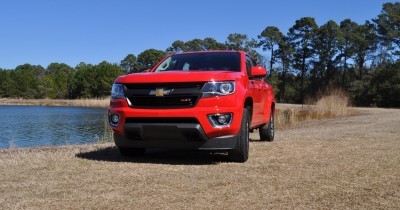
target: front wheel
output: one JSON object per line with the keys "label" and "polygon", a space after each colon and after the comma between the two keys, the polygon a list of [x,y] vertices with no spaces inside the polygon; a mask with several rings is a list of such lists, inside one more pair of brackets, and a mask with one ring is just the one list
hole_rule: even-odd
{"label": "front wheel", "polygon": [[234,149],[228,151],[228,155],[230,160],[236,162],[246,162],[248,158],[249,152],[249,109],[245,108],[246,109],[243,109],[241,126],[240,129],[239,133],[237,137],[237,141],[236,145]]}
{"label": "front wheel", "polygon": [[270,117],[270,121],[259,128],[260,140],[263,141],[268,141],[270,142],[274,140],[274,136],[275,132],[274,131],[274,114],[271,110]]}

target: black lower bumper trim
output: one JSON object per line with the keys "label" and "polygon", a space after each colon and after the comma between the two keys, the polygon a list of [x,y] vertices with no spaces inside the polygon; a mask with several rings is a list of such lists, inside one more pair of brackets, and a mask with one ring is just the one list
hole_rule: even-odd
{"label": "black lower bumper trim", "polygon": [[116,145],[120,147],[137,148],[168,148],[191,149],[217,150],[232,149],[236,146],[236,142],[237,140],[236,135],[231,135],[218,137],[209,139],[205,134],[203,130],[199,124],[189,123],[190,124],[182,123],[173,124],[169,123],[127,123],[125,126],[125,130],[126,136],[114,134],[114,138]]}

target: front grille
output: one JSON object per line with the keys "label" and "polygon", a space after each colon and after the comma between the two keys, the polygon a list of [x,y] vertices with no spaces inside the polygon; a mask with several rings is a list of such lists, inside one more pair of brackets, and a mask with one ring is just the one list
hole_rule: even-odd
{"label": "front grille", "polygon": [[129,99],[131,107],[136,108],[189,108],[194,107],[197,103],[202,94],[202,89],[205,83],[158,83],[154,84],[125,84],[125,96]]}
{"label": "front grille", "polygon": [[[186,131],[181,133],[183,137],[183,141],[202,141],[203,139],[201,135],[198,131],[190,130],[191,131]],[[137,141],[141,141],[145,140],[144,136],[143,138],[140,131],[138,130],[129,130],[131,131],[126,131],[126,135],[129,139]],[[164,136],[153,140],[161,140],[180,141],[178,140],[182,141],[182,139],[176,138],[172,138],[168,136]]]}
{"label": "front grille", "polygon": [[154,140],[161,141],[159,140],[172,141],[202,141],[204,138],[202,134],[202,130],[198,120],[196,118],[188,117],[147,117],[143,118],[135,117],[126,118],[125,129],[125,134],[129,139],[139,141]]}

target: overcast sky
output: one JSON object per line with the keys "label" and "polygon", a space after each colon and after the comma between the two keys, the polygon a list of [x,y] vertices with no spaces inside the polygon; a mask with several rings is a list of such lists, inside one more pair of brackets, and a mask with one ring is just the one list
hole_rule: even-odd
{"label": "overcast sky", "polygon": [[230,0],[145,0],[139,1],[127,0],[0,0],[0,68],[12,69],[21,64],[28,63],[45,67],[52,62],[65,63],[73,67],[82,62],[96,64],[104,60],[113,63],[121,61],[127,54],[131,53],[137,56],[141,52],[150,48],[164,50],[176,40],[187,41],[196,38],[212,37],[220,42],[224,42],[230,33],[243,33],[254,39],[268,26],[277,26],[285,34],[298,18],[309,16],[316,19],[317,24],[321,25],[332,19],[338,23],[344,19],[349,18],[360,24],[375,17],[380,13],[383,3],[396,1],[380,0],[269,0],[248,0],[244,1]]}

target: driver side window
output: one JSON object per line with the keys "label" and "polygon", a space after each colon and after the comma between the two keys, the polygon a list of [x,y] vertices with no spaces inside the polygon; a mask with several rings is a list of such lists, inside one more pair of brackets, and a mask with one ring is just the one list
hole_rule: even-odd
{"label": "driver side window", "polygon": [[252,76],[251,75],[251,68],[253,67],[253,63],[251,58],[247,55],[246,56],[246,68],[248,77]]}

